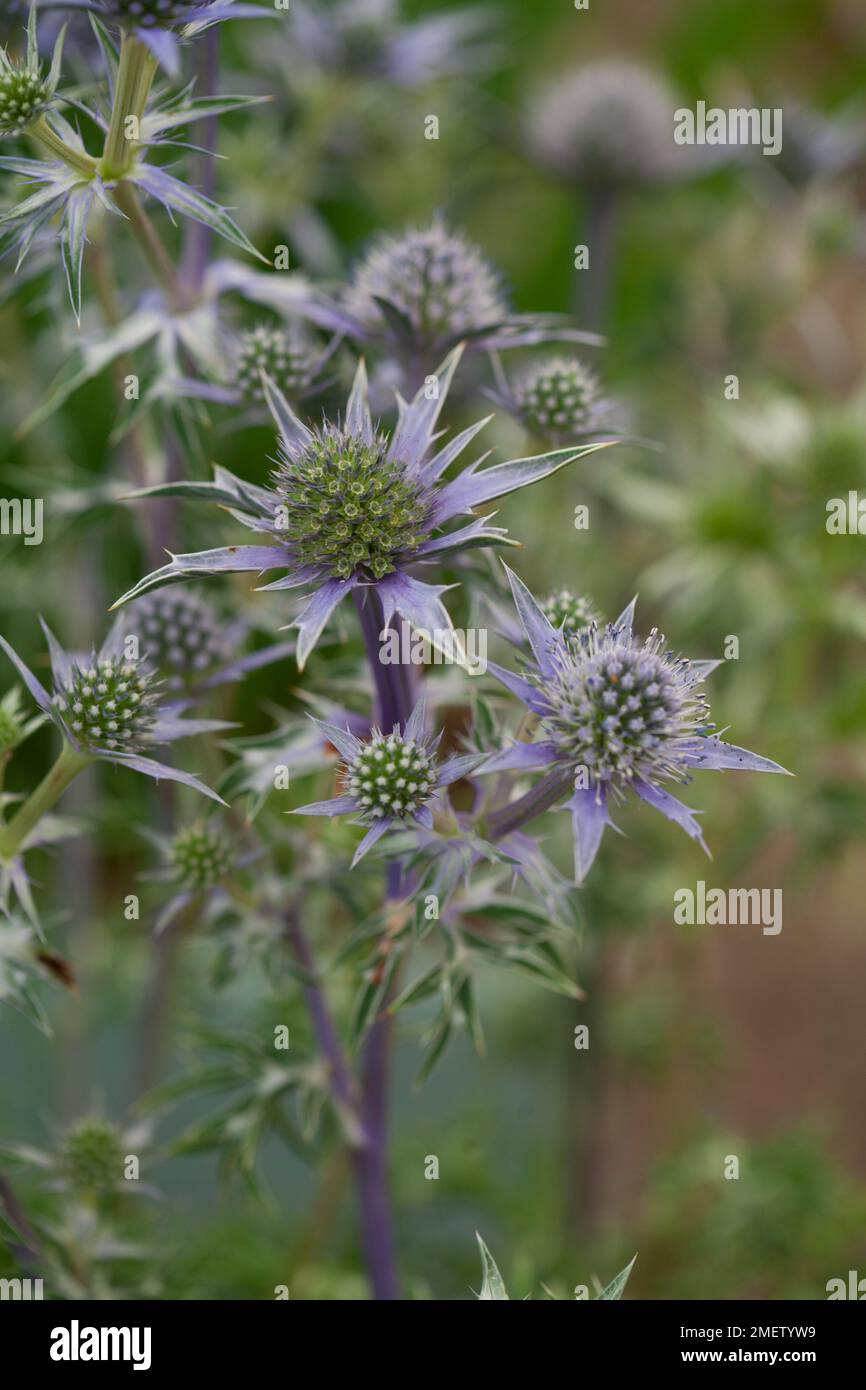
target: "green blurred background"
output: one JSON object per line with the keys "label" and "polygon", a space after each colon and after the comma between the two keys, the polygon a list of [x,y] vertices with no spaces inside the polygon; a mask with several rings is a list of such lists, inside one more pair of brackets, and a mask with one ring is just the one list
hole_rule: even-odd
{"label": "green blurred background", "polygon": [[[411,1297],[464,1299],[479,1282],[473,1232],[480,1229],[516,1297],[608,1278],[639,1251],[628,1295],[649,1298],[823,1298],[827,1280],[866,1267],[864,824],[866,820],[866,591],[863,537],[826,534],[826,501],[866,486],[866,160],[837,177],[788,180],[760,157],[699,180],[636,192],[623,211],[605,348],[591,355],[609,393],[625,406],[632,430],[664,447],[610,450],[501,505],[499,520],[525,543],[517,567],[533,588],[585,591],[611,616],[638,591],[640,615],[692,657],[718,657],[732,634],[740,650],[711,680],[714,716],[736,742],[783,762],[798,780],[722,777],[699,779],[689,799],[704,811],[712,864],[671,825],[626,806],[583,894],[578,975],[594,983],[590,1006],[573,1005],[499,974],[483,980],[487,1056],[459,1038],[422,1092],[413,1092],[418,1020],[404,1022],[396,1070],[393,1174],[402,1270]],[[334,235],[312,272],[348,267],[372,234],[443,211],[501,266],[519,310],[569,310],[579,289],[571,263],[585,213],[580,194],[532,165],[521,135],[525,102],[558,72],[610,56],[635,58],[667,76],[685,104],[810,106],[829,116],[859,101],[866,72],[866,33],[856,0],[595,0],[579,14],[569,1],[500,0],[501,71],[411,92],[294,72],[240,26],[222,40],[234,87],[276,92],[274,105],[227,121],[220,191],[259,246],[286,240],[287,220],[312,207]],[[149,858],[133,828],[153,810],[148,789],[108,772],[77,794],[97,831],[38,866],[62,951],[74,961],[80,992],[52,999],[53,1043],[14,1014],[1,1017],[0,1135],[36,1143],[95,1104],[120,1117],[127,1103],[151,958],[146,922],[124,922],[121,903]],[[125,1286],[170,1297],[266,1297],[282,1282],[299,1298],[363,1298],[346,1177],[324,1151],[310,1163],[269,1141],[262,1156],[270,1197],[219,1182],[214,1155],[169,1159],[153,1176],[164,1196],[146,1223],[155,1259]],[[23,472],[69,484],[116,468],[109,383],[93,383],[23,444],[11,437],[73,340],[35,286],[0,310],[4,485]],[[38,553],[3,544],[3,632],[28,659],[36,660],[35,614],[41,610],[70,645],[97,636],[106,603],[142,573],[133,518],[116,507],[57,526]],[[204,936],[183,944],[174,987],[169,1075],[186,1066],[185,1025],[201,1020],[250,1030],[263,1008],[254,972],[214,995],[207,981],[214,944]],[[774,938],[753,927],[680,927],[673,922],[673,892],[702,878],[710,885],[782,888],[785,926]],[[214,458],[261,482],[270,446],[267,431],[238,435],[203,431],[195,470]],[[257,674],[235,707],[247,732],[271,727],[261,701],[290,702],[285,666]],[[52,739],[41,732],[15,767],[15,787],[46,766]],[[183,550],[214,543],[212,521],[181,511]],[[572,1039],[589,1006],[594,1027],[591,1071]],[[554,816],[547,831],[550,853],[567,869],[567,827]],[[502,449],[520,449],[523,433],[504,419],[493,426]],[[440,115],[440,141],[422,140],[424,114]],[[300,1036],[305,1026],[294,994],[283,1011]],[[271,594],[258,617],[276,625],[284,612]],[[21,1179],[34,1211],[51,1195]],[[574,530],[573,509],[590,506],[589,530]],[[726,1155],[739,1156],[740,1179],[723,1180]],[[723,398],[727,374],[739,376],[740,400]],[[424,1180],[424,1159],[439,1157],[439,1181]],[[327,655],[312,670],[327,680]]]}

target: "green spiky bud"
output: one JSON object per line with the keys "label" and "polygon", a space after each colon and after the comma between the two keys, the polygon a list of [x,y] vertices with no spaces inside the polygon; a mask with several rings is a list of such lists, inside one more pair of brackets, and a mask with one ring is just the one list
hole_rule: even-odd
{"label": "green spiky bud", "polygon": [[600,621],[600,617],[590,600],[584,597],[574,595],[571,591],[563,588],[551,594],[543,600],[540,606],[553,627],[562,630],[567,638],[572,638],[587,628],[594,622]]}
{"label": "green spiky bud", "polygon": [[386,816],[408,818],[429,799],[436,787],[436,776],[431,756],[412,740],[406,740],[397,732],[386,736],[378,734],[365,743],[347,769],[347,786],[350,794],[356,797],[363,816],[373,820]]}
{"label": "green spiky bud", "polygon": [[600,398],[599,382],[595,374],[576,358],[554,358],[532,367],[517,386],[515,392],[519,412],[528,429],[541,436],[556,439],[576,438],[591,427],[593,410]]}
{"label": "green spiky bud", "polygon": [[195,891],[202,891],[213,887],[229,873],[233,863],[233,854],[230,842],[219,828],[203,823],[196,823],[178,832],[172,841],[170,853],[171,865],[177,879],[185,888]]}
{"label": "green spiky bud", "polygon": [[326,426],[303,451],[283,461],[275,477],[275,486],[282,503],[279,527],[296,553],[300,565],[326,566],[333,577],[347,578],[358,570],[378,580],[395,570],[395,558],[402,552],[413,552],[425,539],[429,506],[418,483],[407,477],[402,462],[387,459],[387,440],[381,436],[370,443],[337,427]]}
{"label": "green spiky bud", "polygon": [[109,749],[127,753],[138,751],[149,742],[156,717],[155,707],[159,704],[155,671],[141,663],[111,658],[92,662],[89,666],[75,666],[66,685],[55,690],[53,702],[77,741],[88,751]]}
{"label": "green spiky bud", "polygon": [[51,104],[53,92],[48,78],[26,67],[10,66],[0,72],[0,134],[7,135],[17,134],[29,127]]}
{"label": "green spiky bud", "polygon": [[69,1181],[77,1190],[90,1194],[99,1194],[115,1188],[123,1178],[124,1155],[119,1131],[112,1123],[99,1117],[89,1117],[70,1127],[63,1139],[60,1158],[61,1168]]}
{"label": "green spiky bud", "polygon": [[315,369],[316,354],[308,339],[298,332],[291,332],[261,324],[242,335],[235,370],[235,383],[245,399],[251,402],[264,402],[265,396],[260,373],[265,372],[288,398],[295,396],[309,385]]}

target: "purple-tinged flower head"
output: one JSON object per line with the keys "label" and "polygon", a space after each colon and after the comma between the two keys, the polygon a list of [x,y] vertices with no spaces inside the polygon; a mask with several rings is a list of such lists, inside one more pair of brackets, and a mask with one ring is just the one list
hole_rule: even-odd
{"label": "purple-tinged flower head", "polygon": [[432,369],[434,361],[462,340],[470,351],[494,351],[535,345],[556,340],[599,344],[600,338],[576,330],[566,318],[556,315],[519,315],[511,311],[500,277],[478,246],[448,227],[438,215],[429,225],[378,237],[355,267],[344,290],[333,297],[313,294],[303,310],[312,320],[358,340],[379,343],[394,352],[404,371],[414,367],[416,375]]}
{"label": "purple-tinged flower head", "polygon": [[221,619],[215,608],[196,595],[181,590],[143,596],[130,611],[125,627],[139,633],[145,656],[166,678],[173,688],[194,682],[216,667],[227,662],[232,654],[231,644]]}
{"label": "purple-tinged flower head", "polygon": [[734,769],[782,773],[786,770],[765,758],[721,741],[714,733],[702,684],[720,662],[690,661],[668,650],[664,637],[655,630],[642,642],[633,633],[634,602],[616,621],[601,629],[595,622],[573,642],[553,626],[525,585],[508,571],[513,597],[534,661],[520,676],[490,663],[490,672],[523,700],[539,720],[540,738],[532,743],[518,743],[487,760],[482,771],[546,769],[532,804],[544,810],[569,795],[574,827],[576,880],[581,883],[596,856],[609,815],[609,802],[632,792],[678,824],[706,849],[695,813],[676,799],[663,784],[690,782],[694,769]]}
{"label": "purple-tinged flower head", "polygon": [[596,190],[621,189],[659,182],[671,176],[676,167],[677,148],[674,143],[674,95],[655,73],[633,63],[616,61],[589,65],[552,82],[537,98],[529,114],[529,144],[539,161],[571,182]]}
{"label": "purple-tinged flower head", "polygon": [[204,892],[214,888],[229,874],[234,866],[235,856],[231,843],[223,830],[211,822],[198,821],[177,832],[172,839],[168,848],[170,869],[175,880],[183,889],[193,892]]}
{"label": "purple-tinged flower head", "polygon": [[125,651],[120,626],[116,622],[99,651],[86,656],[66,652],[43,622],[52,667],[52,690],[50,695],[2,635],[0,646],[16,667],[33,698],[84,763],[92,759],[108,761],[154,778],[180,782],[215,800],[223,800],[194,776],[145,756],[144,750],[191,735],[225,730],[233,726],[221,720],[183,719],[165,698],[164,687],[152,665],[143,659],[131,659]]}
{"label": "purple-tinged flower head", "polygon": [[263,403],[266,396],[261,374],[267,375],[282,393],[291,400],[303,395],[314,379],[320,363],[321,352],[304,332],[295,326],[286,328],[262,324],[243,333],[238,344],[233,374],[234,383],[244,400],[249,403]]}
{"label": "purple-tinged flower head", "polygon": [[353,868],[388,830],[417,826],[429,829],[433,827],[433,807],[444,789],[476,767],[483,756],[479,754],[456,755],[440,761],[437,752],[442,735],[431,736],[425,732],[425,705],[419,701],[401,732],[397,725],[387,734],[375,729],[366,738],[357,738],[346,729],[322,722],[320,728],[337,749],[341,757],[340,779],[345,789],[332,799],[303,806],[292,814],[322,815],[330,817],[351,814],[367,829],[352,861]]}
{"label": "purple-tinged flower head", "polygon": [[[199,497],[219,503],[266,542],[176,556],[119,599],[115,607],[156,588],[195,575],[284,569],[286,576],[262,587],[269,589],[306,589],[311,597],[294,624],[299,629],[297,660],[302,668],[337,605],[354,591],[375,589],[386,629],[398,613],[419,631],[461,653],[450,618],[441,598],[445,586],[424,583],[409,571],[468,548],[508,544],[507,534],[472,509],[544,478],[570,462],[606,445],[591,444],[510,461],[481,470],[486,454],[446,483],[441,478],[490,418],[470,426],[434,450],[438,421],[463,349],[457,347],[440,366],[433,382],[422,387],[409,405],[398,396],[399,422],[389,435],[373,427],[365,367],[360,363],[342,420],[312,428],[302,421],[270,380],[265,378],[267,398],[279,429],[279,456],[269,488],[253,486],[218,468],[214,483],[164,484],[135,495]],[[456,520],[469,515],[468,525]]]}
{"label": "purple-tinged flower head", "polygon": [[36,26],[36,7],[31,10],[27,31],[27,45],[25,58],[19,60],[12,56],[7,49],[0,49],[0,137],[18,135],[30,126],[53,105],[55,91],[59,81],[63,44],[63,32],[59,35],[55,46],[50,70],[46,73],[40,63]]}
{"label": "purple-tinged flower head", "polygon": [[155,668],[173,699],[178,692],[192,697],[241,678],[250,672],[294,653],[294,642],[284,641],[241,655],[241,648],[249,634],[249,624],[242,618],[226,620],[216,607],[194,593],[176,589],[145,595],[116,619],[116,631],[121,642],[135,635],[142,656]]}
{"label": "purple-tinged flower head", "polygon": [[499,277],[478,247],[449,229],[438,217],[429,227],[411,229],[401,235],[382,235],[354,269],[345,297],[346,308],[367,328],[376,332],[387,327],[388,306],[392,306],[406,319],[414,338],[430,352],[442,351],[450,344],[498,324],[508,312]]}

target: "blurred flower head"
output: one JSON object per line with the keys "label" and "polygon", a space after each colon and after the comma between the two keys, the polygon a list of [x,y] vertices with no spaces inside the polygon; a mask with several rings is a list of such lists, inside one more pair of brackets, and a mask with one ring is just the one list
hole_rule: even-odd
{"label": "blurred flower head", "polygon": [[300,310],[321,324],[362,342],[379,343],[394,353],[403,370],[430,371],[441,354],[463,341],[468,351],[492,351],[531,346],[553,341],[600,342],[594,335],[579,332],[562,315],[516,315],[510,308],[499,276],[481,250],[461,234],[451,230],[439,215],[429,225],[409,229],[399,234],[381,234],[357,263],[344,290],[331,297],[318,293]]}
{"label": "blurred flower head", "polygon": [[589,65],[553,81],[535,100],[528,117],[528,142],[538,161],[569,181],[597,190],[625,188],[658,182],[669,178],[678,166],[674,141],[675,97],[660,76],[638,65],[620,60]]}
{"label": "blurred flower head", "polygon": [[523,424],[527,431],[538,438],[559,444],[596,434],[605,427],[605,423],[613,408],[613,403],[602,394],[601,384],[596,374],[575,356],[553,356],[529,366],[511,382],[498,359],[493,359],[497,387],[485,393]]}
{"label": "blurred flower head", "polygon": [[178,883],[184,888],[198,893],[213,888],[229,873],[234,863],[234,853],[230,841],[223,831],[212,822],[199,821],[177,832],[171,842],[169,850],[171,869]]}

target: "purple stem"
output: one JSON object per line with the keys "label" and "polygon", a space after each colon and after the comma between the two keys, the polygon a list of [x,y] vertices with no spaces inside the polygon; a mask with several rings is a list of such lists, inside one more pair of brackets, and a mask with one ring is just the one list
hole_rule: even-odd
{"label": "purple stem", "polygon": [[[365,1245],[375,1298],[379,1300],[396,1300],[400,1298],[394,1252],[393,1220],[388,1185],[388,1102],[393,1021],[388,1011],[390,996],[383,1001],[383,1011],[372,1025],[363,1050],[361,1112],[367,1143],[358,1177],[363,1209],[368,1220],[365,1226]],[[385,664],[380,659],[380,635],[384,622],[382,606],[374,587],[370,586],[364,593],[355,597],[367,655],[375,683],[380,727],[388,731],[396,725],[403,729],[411,712],[413,701],[408,669],[401,664]],[[388,867],[386,896],[391,900],[398,898],[402,890],[402,874],[397,864]]]}
{"label": "purple stem", "polygon": [[490,840],[497,840],[519,829],[525,824],[549,809],[568,791],[573,788],[573,774],[569,771],[563,773],[551,772],[516,801],[491,813],[487,819],[487,835]]}

